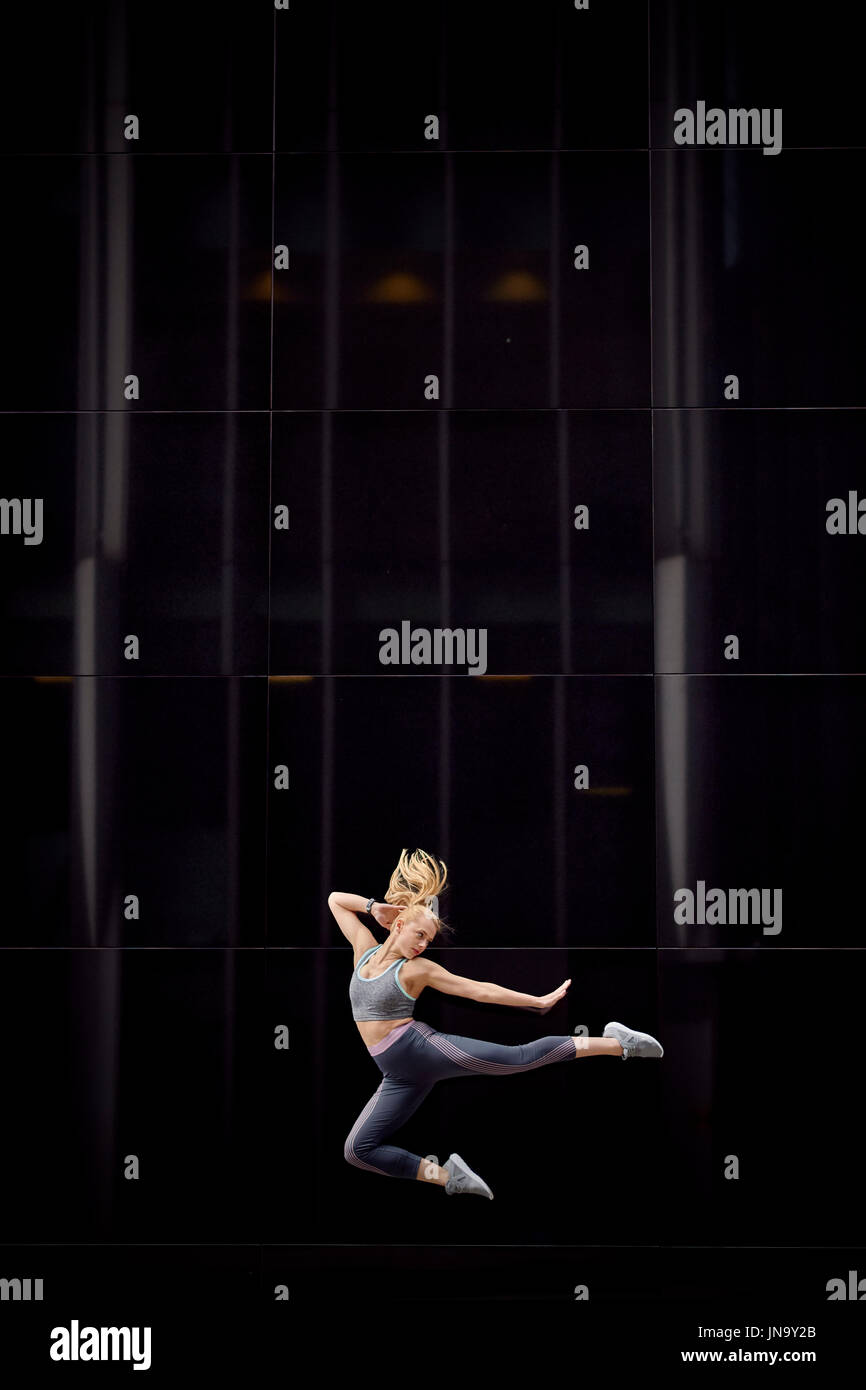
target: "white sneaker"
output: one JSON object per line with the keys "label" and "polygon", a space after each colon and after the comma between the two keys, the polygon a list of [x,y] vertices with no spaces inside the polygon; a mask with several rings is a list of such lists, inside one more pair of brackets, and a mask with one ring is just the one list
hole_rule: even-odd
{"label": "white sneaker", "polygon": [[605,1026],[602,1036],[606,1038],[615,1038],[623,1048],[622,1056],[623,1060],[631,1057],[660,1058],[664,1055],[664,1050],[660,1043],[649,1034],[629,1029],[620,1023],[610,1022]]}
{"label": "white sneaker", "polygon": [[443,1165],[450,1175],[444,1189],[449,1195],[474,1194],[484,1196],[492,1200],[493,1194],[488,1185],[472,1170],[466,1164],[458,1154],[453,1153]]}

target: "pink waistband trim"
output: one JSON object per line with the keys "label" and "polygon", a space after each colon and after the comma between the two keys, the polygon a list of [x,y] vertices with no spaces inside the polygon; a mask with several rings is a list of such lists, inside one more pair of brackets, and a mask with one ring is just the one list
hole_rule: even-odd
{"label": "pink waistband trim", "polygon": [[369,1047],[368,1052],[374,1056],[378,1055],[384,1051],[389,1047],[409,1028],[413,1026],[413,1020],[410,1020],[405,1023],[392,1030],[388,1035],[379,1042]]}

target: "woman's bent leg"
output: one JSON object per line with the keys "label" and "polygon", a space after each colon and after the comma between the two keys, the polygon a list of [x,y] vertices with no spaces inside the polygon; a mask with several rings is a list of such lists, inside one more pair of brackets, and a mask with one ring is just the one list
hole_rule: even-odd
{"label": "woman's bent leg", "polygon": [[384,1076],[380,1085],[358,1117],[344,1144],[344,1158],[353,1166],[387,1176],[414,1179],[418,1176],[419,1167],[425,1160],[409,1151],[384,1143],[384,1139],[406,1123],[432,1088],[433,1081],[417,1082]]}

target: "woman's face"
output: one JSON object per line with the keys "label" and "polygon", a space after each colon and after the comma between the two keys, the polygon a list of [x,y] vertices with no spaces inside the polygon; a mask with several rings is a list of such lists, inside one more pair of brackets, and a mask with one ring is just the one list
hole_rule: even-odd
{"label": "woman's face", "polygon": [[399,933],[399,940],[402,953],[409,959],[422,954],[434,939],[436,930],[432,919],[428,916],[419,915],[407,922],[401,922]]}

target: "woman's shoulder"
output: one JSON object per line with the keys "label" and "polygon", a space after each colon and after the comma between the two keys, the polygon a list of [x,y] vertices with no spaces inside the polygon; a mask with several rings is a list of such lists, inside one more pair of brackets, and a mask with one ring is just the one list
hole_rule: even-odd
{"label": "woman's shoulder", "polygon": [[413,959],[408,957],[398,966],[399,980],[405,991],[417,998],[425,986],[429,976],[429,963],[422,958]]}
{"label": "woman's shoulder", "polygon": [[362,959],[378,946],[378,942],[371,932],[361,925],[354,942],[353,968],[357,968]]}

